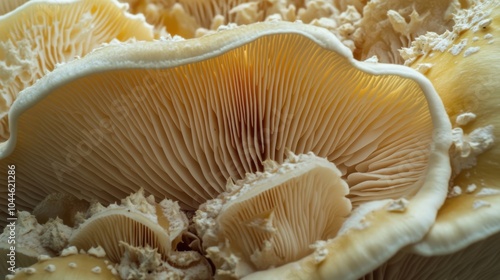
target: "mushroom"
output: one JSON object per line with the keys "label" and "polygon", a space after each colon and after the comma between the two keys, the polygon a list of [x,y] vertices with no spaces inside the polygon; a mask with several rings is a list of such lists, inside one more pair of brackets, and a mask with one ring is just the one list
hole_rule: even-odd
{"label": "mushroom", "polygon": [[465,1],[444,0],[432,1],[423,0],[407,1],[394,1],[374,0],[367,3],[363,10],[363,15],[360,26],[362,30],[363,41],[356,51],[356,57],[362,61],[376,55],[381,62],[402,64],[404,61],[399,54],[398,50],[403,47],[408,47],[413,40],[418,36],[431,31],[441,33],[453,25],[452,15],[461,8],[467,7]]}
{"label": "mushroom", "polygon": [[500,84],[497,77],[500,67],[500,54],[498,45],[500,36],[500,3],[496,1],[479,1],[470,9],[461,11],[455,17],[456,24],[453,30],[439,35],[431,33],[419,38],[412,44],[412,48],[404,51],[409,65],[423,72],[433,83],[441,98],[454,125],[454,143],[451,150],[452,169],[453,177],[450,183],[450,196],[440,210],[435,224],[422,242],[413,247],[416,252],[425,255],[447,254],[452,253],[500,231],[500,186],[498,172],[500,165],[500,146],[497,141],[500,137],[500,120],[497,115],[500,108]]}
{"label": "mushroom", "polygon": [[157,205],[152,196],[145,198],[142,190],[122,200],[121,205],[113,204],[104,209],[99,205],[94,205],[91,216],[84,222],[79,227],[72,235],[69,244],[78,248],[86,250],[92,247],[101,246],[104,250],[111,261],[119,263],[124,254],[124,249],[120,243],[122,242],[131,246],[140,247],[148,245],[157,249],[163,258],[167,258],[169,254],[176,246],[180,241],[182,233],[187,229],[187,218],[179,209],[178,204],[168,200],[164,200]]}
{"label": "mushroom", "polygon": [[75,248],[71,248],[71,247],[62,252],[61,256],[52,258],[45,256],[40,257],[38,262],[29,267],[19,269],[14,275],[7,276],[7,279],[27,279],[31,280],[54,279],[86,279],[121,279],[113,265],[105,257],[105,255],[99,254],[96,257],[94,252],[99,250],[91,250],[87,253],[78,253]]}
{"label": "mushroom", "polygon": [[89,202],[77,198],[73,195],[65,193],[53,193],[50,194],[34,208],[32,213],[40,224],[44,224],[50,219],[60,218],[63,222],[65,224],[71,227],[75,225],[76,221],[76,217],[78,213],[82,213],[86,212],[89,206]]}
{"label": "mushroom", "polygon": [[127,41],[134,38],[138,40],[151,40],[153,35],[151,26],[145,23],[144,18],[140,16],[134,16],[124,11],[126,7],[115,0],[32,0],[10,12],[0,16],[0,74],[0,128],[0,141],[7,140],[9,133],[7,114],[9,109],[21,90],[32,85],[37,80],[48,72],[52,71],[56,66],[80,56],[84,56],[98,46],[113,40]]}
{"label": "mushroom", "polygon": [[230,180],[227,187],[227,192],[201,206],[194,219],[199,234],[203,239],[203,244],[209,256],[215,263],[217,276],[231,275],[239,278],[257,270],[264,270],[298,260],[314,252],[310,245],[319,240],[326,240],[335,237],[351,210],[351,203],[346,197],[349,187],[341,178],[341,174],[334,164],[323,158],[317,157],[313,154],[297,156],[291,153],[280,166],[277,162],[269,160],[264,162],[264,172],[249,173],[235,184]]}
{"label": "mushroom", "polygon": [[[16,184],[24,186],[16,190],[17,207],[28,209],[52,192],[65,192],[87,200],[95,198],[107,204],[142,186],[148,194],[177,201],[183,209],[192,210],[223,192],[226,178],[241,179],[246,173],[262,170],[266,158],[282,163],[287,149],[297,154],[312,152],[334,163],[350,187],[349,199],[354,207],[376,200],[390,199],[389,204],[410,201],[409,207],[399,207],[404,214],[379,208],[374,209],[373,219],[388,222],[365,229],[368,234],[376,234],[389,223],[395,223],[379,238],[392,244],[381,253],[367,254],[367,269],[374,268],[402,246],[419,240],[434,220],[436,212],[445,198],[450,171],[448,149],[451,142],[450,124],[441,102],[427,79],[409,67],[357,62],[346,48],[327,30],[299,23],[267,22],[235,28],[193,40],[146,42],[106,46],[81,59],[65,64],[44,77],[35,85],[23,91],[10,112],[13,131],[12,137],[0,147],[0,168],[6,168],[8,162],[16,162]],[[347,243],[356,245],[356,238],[362,238],[364,233],[343,235]],[[342,274],[348,265],[337,270]]]}

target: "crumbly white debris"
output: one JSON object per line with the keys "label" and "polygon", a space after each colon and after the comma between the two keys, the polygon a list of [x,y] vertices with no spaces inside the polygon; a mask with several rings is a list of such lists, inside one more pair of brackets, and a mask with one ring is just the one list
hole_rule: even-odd
{"label": "crumbly white debris", "polygon": [[104,250],[101,246],[96,246],[98,247],[91,247],[87,252],[88,255],[94,256],[98,258],[104,258],[106,256],[106,252]]}
{"label": "crumbly white debris", "polygon": [[488,44],[492,44],[496,41],[494,40],[490,40],[489,42],[488,40]]}
{"label": "crumbly white debris", "polygon": [[492,124],[487,126],[476,129],[466,136],[461,128],[454,128],[452,131],[452,138],[453,144],[450,151],[451,155],[451,162],[455,175],[459,174],[463,170],[468,169],[476,165],[477,159],[475,158],[492,147],[495,141],[493,132],[493,128]]}
{"label": "crumbly white debris", "polygon": [[391,200],[377,200],[369,202],[362,204],[353,210],[351,214],[346,221],[345,221],[336,236],[340,236],[347,233],[350,230],[362,230],[371,225],[365,218],[368,214],[373,212],[377,210],[383,209],[387,205],[393,201]]}
{"label": "crumbly white debris", "polygon": [[477,188],[478,187],[474,184],[469,184],[471,185],[468,185],[466,189],[466,193],[470,193],[474,192]]}
{"label": "crumbly white debris", "polygon": [[487,34],[482,37],[486,40],[492,39],[493,37],[494,36],[490,33]]}
{"label": "crumbly white debris", "polygon": [[55,272],[56,268],[56,266],[52,264],[47,265],[44,269],[45,271],[50,272]]}
{"label": "crumbly white debris", "polygon": [[73,229],[66,225],[64,225],[62,220],[58,218],[54,219],[51,219],[43,225],[42,233],[40,237],[40,240],[43,246],[56,252],[60,251],[68,245],[69,239],[73,233]]}
{"label": "crumbly white debris", "polygon": [[464,57],[467,57],[475,53],[479,52],[480,48],[481,47],[475,46],[477,47],[471,47],[467,48],[464,52]]}
{"label": "crumbly white debris", "polygon": [[461,195],[462,194],[462,190],[460,186],[453,186],[449,192],[448,193],[447,197],[450,198],[456,197]]}
{"label": "crumbly white debris", "polygon": [[477,197],[482,197],[489,196],[500,195],[500,190],[496,189],[488,188],[482,188],[482,189],[474,195]]}
{"label": "crumbly white debris", "polygon": [[379,61],[378,57],[376,56],[378,55],[374,55],[370,57],[363,61],[365,62],[374,63],[378,63]]}
{"label": "crumbly white debris", "polygon": [[476,36],[475,35],[472,39],[473,42],[477,42],[479,39],[480,38]]}
{"label": "crumbly white debris", "polygon": [[78,254],[78,250],[75,246],[71,246],[61,251],[60,256],[62,257],[67,256],[74,255]]}
{"label": "crumbly white debris", "polygon": [[71,268],[77,268],[77,264],[75,262],[71,262],[67,264],[69,265],[68,266]]}
{"label": "crumbly white debris", "polygon": [[14,279],[15,275],[10,274],[5,276],[5,280],[10,280]]}
{"label": "crumbly white debris", "polygon": [[484,207],[490,207],[491,205],[492,204],[488,202],[483,200],[475,200],[473,203],[473,209],[476,209],[474,210]]}
{"label": "crumbly white debris", "polygon": [[323,240],[319,240],[309,246],[312,249],[314,249],[314,262],[317,264],[321,263],[328,255],[329,251],[327,247],[326,248],[327,243],[328,242]]}
{"label": "crumbly white debris", "polygon": [[394,212],[405,212],[409,204],[409,202],[408,200],[404,198],[400,198],[392,201],[386,206],[387,211]]}
{"label": "crumbly white debris", "polygon": [[96,266],[92,268],[91,271],[92,273],[99,274],[103,271],[102,270],[100,266]]}
{"label": "crumbly white debris", "polygon": [[456,117],[456,124],[459,126],[464,126],[476,119],[476,114],[475,114],[471,112],[466,112],[461,114]]}

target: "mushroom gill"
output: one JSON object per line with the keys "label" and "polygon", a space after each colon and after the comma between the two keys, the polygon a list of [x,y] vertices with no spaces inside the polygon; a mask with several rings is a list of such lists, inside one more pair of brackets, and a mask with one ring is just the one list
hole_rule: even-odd
{"label": "mushroom gill", "polygon": [[14,10],[18,7],[30,0],[10,0],[8,1],[1,1],[0,4],[0,15],[1,15],[5,14]]}
{"label": "mushroom gill", "polygon": [[497,76],[500,71],[500,49],[498,45],[500,36],[500,2],[490,1],[479,1],[471,8],[460,12],[455,17],[456,24],[452,30],[441,34],[429,33],[419,38],[412,44],[412,48],[403,51],[408,64],[422,72],[430,79],[441,97],[453,124],[453,144],[451,150],[452,177],[449,197],[441,208],[435,224],[424,240],[415,246],[416,253],[426,255],[447,254],[452,253],[500,231],[500,185],[498,171],[500,167],[500,146],[497,141],[500,137],[500,119],[497,114],[500,109],[500,84]]}
{"label": "mushroom gill", "polygon": [[187,226],[188,222],[186,216],[180,210],[178,204],[168,200],[164,200],[158,204],[154,202],[154,198],[151,196],[145,198],[142,190],[122,200],[120,205],[113,204],[105,208],[98,204],[93,206],[90,217],[81,224],[74,232],[69,240],[69,244],[78,248],[86,250],[92,247],[101,246],[110,260],[118,264],[125,253],[124,245],[139,247],[144,247],[149,246],[157,249],[159,254],[166,259],[172,250],[174,249],[181,238],[182,233],[187,230]]}
{"label": "mushroom gill", "polygon": [[54,69],[57,65],[85,55],[101,44],[115,40],[126,41],[134,38],[138,40],[153,40],[152,27],[145,22],[143,17],[131,15],[125,11],[125,6],[114,0],[31,0],[13,11],[0,16],[0,141],[5,141],[9,135],[7,113],[21,90],[32,85],[41,77]]}
{"label": "mushroom gill", "polygon": [[[39,80],[37,84],[23,91],[10,112],[13,134],[0,148],[0,180],[7,181],[7,163],[16,162],[16,184],[24,186],[15,190],[18,209],[30,209],[49,194],[55,192],[70,193],[81,199],[97,199],[103,203],[109,203],[141,187],[156,197],[166,197],[178,202],[183,209],[192,209],[223,192],[226,178],[241,179],[246,173],[261,170],[265,159],[283,162],[287,148],[295,153],[312,152],[335,163],[350,187],[349,198],[354,206],[378,199],[414,199],[415,211],[425,203],[425,207],[415,224],[419,229],[395,242],[396,247],[420,237],[434,219],[435,212],[444,199],[450,171],[447,151],[450,144],[450,126],[441,103],[429,82],[414,70],[400,66],[357,62],[333,35],[324,29],[297,23],[269,22],[245,26],[192,40],[178,41],[139,42],[106,46],[82,58],[63,65]],[[415,222],[409,217],[394,228]],[[2,212],[8,209],[2,200]],[[5,195],[6,189],[1,189],[0,194]]]}
{"label": "mushroom gill", "polygon": [[257,270],[264,270],[298,260],[314,252],[310,245],[319,240],[325,240],[335,237],[351,209],[351,203],[346,197],[348,190],[347,184],[342,180],[340,171],[328,160],[312,155],[290,155],[280,166],[277,162],[269,160],[264,162],[264,172],[248,173],[245,178],[236,182],[228,181],[228,191],[202,205],[194,218],[199,234],[203,239],[203,244],[209,256],[215,263],[217,276],[230,275],[238,278]]}

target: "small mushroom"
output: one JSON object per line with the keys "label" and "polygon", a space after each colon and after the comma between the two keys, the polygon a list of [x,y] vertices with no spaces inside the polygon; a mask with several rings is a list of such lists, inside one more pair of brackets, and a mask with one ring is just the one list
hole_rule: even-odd
{"label": "small mushroom", "polygon": [[157,249],[160,254],[163,258],[167,258],[172,249],[174,249],[181,238],[181,234],[187,229],[187,218],[179,209],[178,204],[168,200],[155,204],[153,196],[145,197],[142,190],[122,200],[120,205],[112,204],[106,208],[96,205],[93,208],[92,215],[84,222],[79,227],[72,235],[69,244],[78,248],[86,250],[92,247],[101,246],[104,250],[111,261],[119,263],[124,253],[124,248],[120,246],[120,242],[124,242],[129,245],[139,247],[148,245]]}
{"label": "small mushroom", "polygon": [[276,161],[264,161],[264,171],[249,175],[234,184],[228,181],[227,192],[201,206],[194,219],[208,255],[215,263],[218,276],[230,275],[239,278],[257,270],[264,270],[298,260],[313,253],[314,249],[310,247],[316,241],[334,238],[351,210],[351,203],[346,197],[349,186],[342,180],[340,171],[328,160],[312,155],[295,155],[290,153],[288,158],[280,166]]}
{"label": "small mushroom", "polygon": [[424,73],[433,83],[443,102],[454,126],[454,143],[451,150],[452,178],[449,186],[460,194],[447,199],[440,210],[435,224],[422,242],[413,247],[415,251],[424,255],[449,254],[500,231],[500,178],[498,174],[500,167],[500,119],[497,114],[500,109],[500,83],[497,76],[500,71],[500,3],[496,1],[477,1],[476,5],[469,9],[460,11],[455,17],[456,24],[452,30],[439,35],[430,33],[417,39],[411,49],[406,50],[408,64],[416,68],[423,64],[432,65]]}
{"label": "small mushroom", "polygon": [[143,17],[134,16],[124,11],[124,5],[113,0],[32,0],[10,12],[0,16],[0,74],[0,128],[0,141],[4,141],[8,138],[9,132],[7,116],[9,109],[21,90],[32,85],[41,77],[54,69],[57,65],[85,55],[101,44],[115,40],[126,41],[130,39],[145,40],[152,40],[152,26],[146,24]]}

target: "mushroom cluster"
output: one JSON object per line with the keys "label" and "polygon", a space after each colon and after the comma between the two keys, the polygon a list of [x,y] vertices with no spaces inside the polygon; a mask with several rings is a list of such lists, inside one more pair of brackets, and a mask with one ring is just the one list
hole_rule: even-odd
{"label": "mushroom cluster", "polygon": [[390,0],[239,0],[235,1],[171,0],[23,0],[0,3],[0,183],[1,211],[0,253],[8,255],[12,250],[10,240],[16,232],[16,262],[0,264],[0,273],[10,279],[63,279],[248,279],[492,279],[500,273],[499,237],[500,231],[500,187],[496,173],[500,165],[499,131],[500,85],[495,77],[499,69],[500,3],[495,0],[394,1]]}

